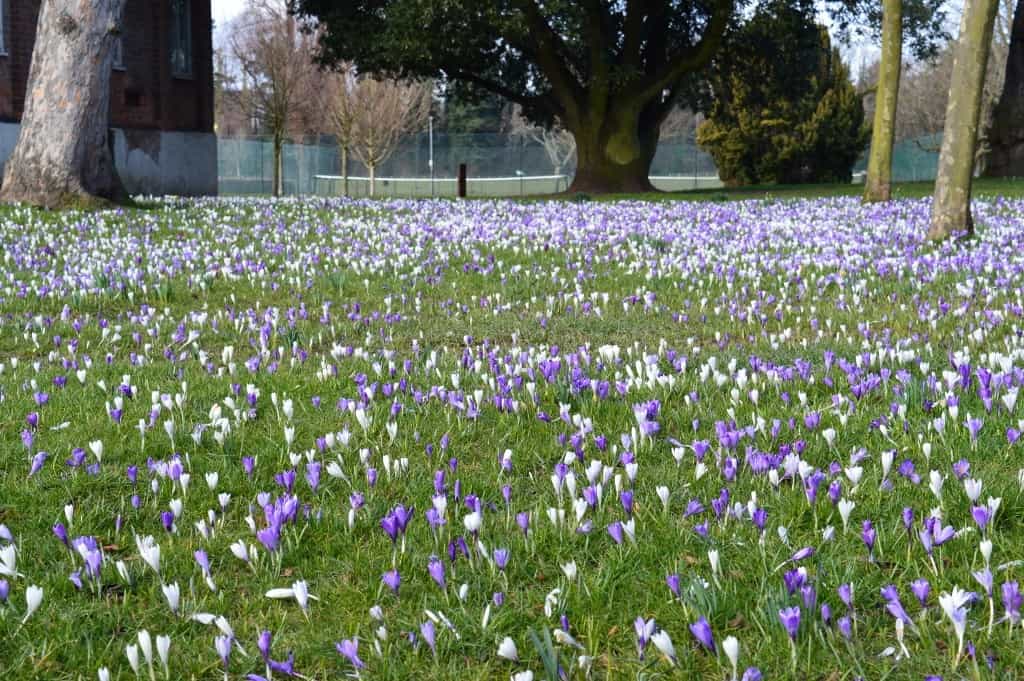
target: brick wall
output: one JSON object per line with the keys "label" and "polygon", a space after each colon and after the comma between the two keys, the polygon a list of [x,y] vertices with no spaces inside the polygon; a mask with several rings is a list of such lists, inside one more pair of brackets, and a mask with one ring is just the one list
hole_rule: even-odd
{"label": "brick wall", "polygon": [[[212,22],[210,0],[191,0],[192,75],[186,79],[172,76],[170,60],[170,0],[127,0],[123,25],[123,70],[115,69],[111,75],[111,123],[113,127],[208,132],[213,130]],[[6,55],[0,55],[0,120],[14,121],[20,118],[23,107],[39,8],[39,0],[0,0],[3,4]]]}

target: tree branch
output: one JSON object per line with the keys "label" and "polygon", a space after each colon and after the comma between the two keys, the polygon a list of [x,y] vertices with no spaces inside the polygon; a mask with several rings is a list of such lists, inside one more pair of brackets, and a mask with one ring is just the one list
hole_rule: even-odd
{"label": "tree branch", "polygon": [[645,13],[641,8],[648,4],[640,0],[627,0],[626,9],[626,14],[623,29],[623,45],[622,56],[624,65],[634,68],[639,68],[644,32],[644,23]]}
{"label": "tree branch", "polygon": [[458,68],[443,69],[456,79],[471,83],[511,101],[525,107],[539,108],[554,116],[562,116],[561,104],[548,96],[542,95],[528,95],[514,90],[495,81]]}
{"label": "tree branch", "polygon": [[583,96],[582,88],[566,64],[568,51],[562,39],[548,24],[535,0],[515,0],[526,20],[528,26],[535,35],[538,49],[535,53],[538,66],[551,84],[554,94],[569,117],[578,117],[578,103]]}
{"label": "tree branch", "polygon": [[696,45],[690,46],[671,58],[651,76],[645,79],[636,95],[638,101],[649,101],[682,78],[686,74],[700,69],[709,62],[720,45],[735,5],[734,0],[716,0],[707,26],[701,38]]}

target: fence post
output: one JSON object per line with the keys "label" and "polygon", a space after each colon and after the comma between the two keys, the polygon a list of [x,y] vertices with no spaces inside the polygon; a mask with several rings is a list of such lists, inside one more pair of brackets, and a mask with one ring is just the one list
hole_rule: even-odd
{"label": "fence post", "polygon": [[457,198],[466,198],[467,194],[467,164],[463,163],[460,163],[458,169],[457,192]]}

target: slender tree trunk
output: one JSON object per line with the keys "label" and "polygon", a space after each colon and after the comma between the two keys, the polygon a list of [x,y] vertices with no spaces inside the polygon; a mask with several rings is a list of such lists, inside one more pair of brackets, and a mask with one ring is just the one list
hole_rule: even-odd
{"label": "slender tree trunk", "polygon": [[281,196],[282,192],[283,168],[283,139],[275,134],[273,140],[273,168],[272,195],[276,197]]}
{"label": "slender tree trunk", "polygon": [[375,195],[375,176],[376,164],[370,164],[367,166],[369,173],[369,195],[372,199]]}
{"label": "slender tree trunk", "polygon": [[348,152],[347,146],[343,145],[340,148],[341,163],[343,180],[343,195],[347,197],[349,194],[349,175]]}
{"label": "slender tree trunk", "polygon": [[989,177],[1024,177],[1024,0],[1018,0],[1014,15],[1004,82],[1002,92],[994,111],[992,125],[988,136],[990,152],[986,160],[984,174]]}
{"label": "slender tree trunk", "polygon": [[639,193],[656,191],[649,179],[649,172],[657,147],[659,132],[656,125],[644,130],[635,119],[617,123],[610,117],[604,120],[584,120],[572,130],[576,142],[577,162],[575,177],[569,189],[571,193],[581,192],[597,194],[606,193]]}
{"label": "slender tree trunk", "polygon": [[0,200],[25,202],[49,208],[83,204],[90,205],[127,198],[114,164],[109,131],[110,75],[112,67],[114,40],[120,28],[125,0],[44,0],[41,4],[19,137],[5,168]]}
{"label": "slender tree trunk", "polygon": [[973,221],[970,209],[971,187],[982,102],[984,81],[998,0],[965,0],[958,41],[955,49],[951,83],[948,100],[928,237],[933,240],[942,240],[961,230],[973,235]]}
{"label": "slender tree trunk", "polygon": [[902,0],[883,0],[883,10],[882,51],[876,93],[872,135],[865,188],[864,201],[869,202],[887,202],[891,196],[891,177],[897,106],[902,64]]}

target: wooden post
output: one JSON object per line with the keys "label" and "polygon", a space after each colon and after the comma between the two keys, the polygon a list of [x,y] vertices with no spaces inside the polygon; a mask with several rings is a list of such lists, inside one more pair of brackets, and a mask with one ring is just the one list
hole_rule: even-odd
{"label": "wooden post", "polygon": [[463,163],[460,163],[458,168],[457,191],[457,198],[466,198],[467,194],[467,164]]}

